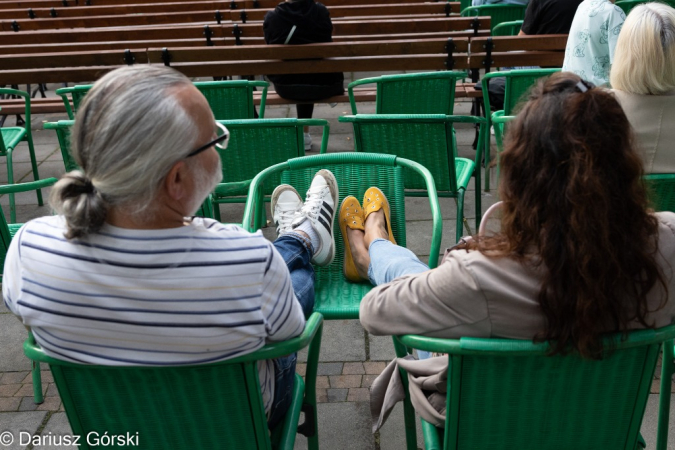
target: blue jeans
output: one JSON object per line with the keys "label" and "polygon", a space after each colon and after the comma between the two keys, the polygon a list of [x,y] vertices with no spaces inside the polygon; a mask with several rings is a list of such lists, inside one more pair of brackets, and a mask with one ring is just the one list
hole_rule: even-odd
{"label": "blue jeans", "polygon": [[[273,244],[286,263],[290,274],[292,284],[296,297],[300,303],[306,318],[311,314],[314,304],[314,270],[311,264],[313,250],[309,241],[298,234],[292,232],[279,237]],[[297,353],[274,359],[275,383],[274,397],[267,426],[272,429],[282,421],[290,405],[294,383],[296,369]]]}
{"label": "blue jeans", "polygon": [[[369,249],[369,253],[371,261],[368,270],[368,276],[372,284],[376,286],[387,283],[401,276],[428,271],[429,267],[425,264],[421,262],[413,252],[403,247],[396,245],[385,239],[376,239],[371,242]],[[419,359],[426,359],[431,356],[430,352],[417,350]]]}

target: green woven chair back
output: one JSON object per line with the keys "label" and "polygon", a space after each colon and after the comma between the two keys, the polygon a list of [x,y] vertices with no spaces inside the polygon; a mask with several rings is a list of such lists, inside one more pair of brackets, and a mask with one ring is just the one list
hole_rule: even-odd
{"label": "green woven chair back", "polygon": [[[235,80],[231,81],[195,82],[194,84],[206,98],[214,115],[216,120],[254,119],[254,111],[253,92],[256,86],[263,86],[265,96],[266,94],[268,83],[261,81]],[[264,101],[261,106],[260,117],[264,117]]]}
{"label": "green woven chair back", "polygon": [[[227,149],[220,152],[223,174],[223,183],[229,183],[250,180],[261,171],[273,165],[305,154],[304,147],[303,128],[297,119],[265,119],[251,120],[221,121],[228,129],[230,133],[229,143]],[[264,195],[270,195],[281,179],[278,175],[265,182]]]}
{"label": "green woven chair back", "polygon": [[434,350],[451,354],[449,371],[446,429],[439,429],[423,423],[426,437],[444,442],[444,449],[539,450],[597,449],[616,450],[635,450],[639,432],[662,343],[675,336],[675,325],[656,330],[643,330],[632,332],[624,343],[618,335],[607,343],[616,346],[600,361],[581,358],[576,353],[565,356],[546,356],[547,344],[534,344],[530,341],[465,338],[457,340],[441,340],[419,337],[401,339],[404,344],[428,350],[424,343],[435,341]]}
{"label": "green woven chair back", "polygon": [[[639,4],[647,3],[651,0],[621,0],[615,2],[615,5],[620,7],[624,12],[625,14],[629,14],[632,9]],[[659,3],[663,3],[675,8],[675,0],[658,0]]]}
{"label": "green woven chair back", "polygon": [[643,176],[649,191],[651,206],[656,211],[668,211],[675,212],[675,174],[650,174]]}
{"label": "green woven chair back", "polygon": [[[452,137],[452,123],[446,122],[444,115],[431,115],[417,116],[397,115],[395,119],[384,115],[357,115],[351,120],[354,127],[355,145],[356,151],[363,152],[393,154],[416,161],[428,169],[433,175],[437,190],[441,192],[456,192],[457,188],[455,160],[455,153]],[[405,176],[405,189],[420,190],[425,189],[425,182],[416,172],[406,171]]]}
{"label": "green woven chair back", "polygon": [[80,169],[70,153],[71,145],[70,138],[72,129],[74,122],[73,120],[63,120],[56,122],[48,122],[44,124],[44,129],[53,130],[56,132],[66,172]]}
{"label": "green woven chair back", "polygon": [[513,115],[518,104],[527,99],[528,91],[542,78],[547,77],[556,72],[558,72],[562,69],[524,69],[520,70],[515,70],[504,72],[498,72],[506,77],[505,95],[504,104],[504,115],[508,116]]}
{"label": "green woven chair back", "polygon": [[487,16],[491,17],[491,28],[492,30],[501,23],[519,20],[523,20],[525,15],[526,5],[521,5],[489,4],[491,5],[472,6],[464,9],[460,12],[462,17],[482,16]]}
{"label": "green woven chair back", "polygon": [[61,97],[64,103],[69,119],[73,120],[84,98],[93,85],[78,85],[71,87],[58,88],[55,93]]}
{"label": "green woven chair back", "polygon": [[[354,195],[360,202],[369,186],[377,186],[382,190],[390,203],[393,233],[398,245],[406,246],[405,204],[403,176],[403,166],[427,174],[429,181],[433,183],[428,172],[418,164],[388,155],[380,155],[348,152],[297,158],[270,168],[259,174],[253,182],[251,192],[259,193],[257,186],[278,175],[282,176],[280,182],[290,184],[304,197],[316,172],[321,169],[329,169],[335,176],[338,183],[340,201],[349,195]],[[338,219],[339,205],[335,215],[334,232],[336,247],[336,255],[333,263],[325,267],[316,267],[315,304],[314,311],[319,312],[327,319],[358,319],[360,301],[372,287],[369,282],[355,283],[347,282],[343,275],[344,243],[340,232]],[[244,226],[253,231],[257,226],[251,222],[254,214],[256,197],[250,195],[244,218]],[[440,246],[440,229],[433,231],[431,254],[438,254]],[[432,184],[430,200],[437,207],[431,214],[438,214],[438,201]],[[435,268],[436,260],[432,257],[431,266]]]}

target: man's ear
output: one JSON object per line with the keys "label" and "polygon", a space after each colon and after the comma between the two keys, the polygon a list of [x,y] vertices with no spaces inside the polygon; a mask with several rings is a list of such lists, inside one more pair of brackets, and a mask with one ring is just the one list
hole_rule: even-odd
{"label": "man's ear", "polygon": [[188,173],[188,168],[185,162],[181,160],[174,164],[165,178],[164,182],[164,186],[166,193],[170,199],[177,201],[184,199],[188,196],[189,188],[186,184],[189,180]]}

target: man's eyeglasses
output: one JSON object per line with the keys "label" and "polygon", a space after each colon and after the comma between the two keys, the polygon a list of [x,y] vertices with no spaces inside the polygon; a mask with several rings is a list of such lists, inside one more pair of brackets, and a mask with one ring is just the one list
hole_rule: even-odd
{"label": "man's eyeglasses", "polygon": [[204,145],[196,149],[187,155],[186,158],[194,156],[206,150],[215,145],[216,148],[220,150],[224,150],[227,148],[230,135],[226,127],[218,122],[216,122],[216,134],[218,134],[218,137]]}

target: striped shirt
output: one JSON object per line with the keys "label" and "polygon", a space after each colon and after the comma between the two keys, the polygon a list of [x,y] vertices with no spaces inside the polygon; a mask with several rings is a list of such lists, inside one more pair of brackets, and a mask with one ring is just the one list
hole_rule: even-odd
{"label": "striped shirt", "polygon": [[[152,365],[163,366],[208,363],[232,358],[258,350],[267,340],[280,341],[299,335],[304,328],[305,322],[300,303],[295,298],[286,264],[275,248],[260,232],[251,234],[234,225],[223,225],[213,220],[196,218],[189,226],[157,230],[135,230],[118,228],[107,224],[98,232],[84,238],[69,241],[64,238],[65,222],[59,215],[31,220],[15,236],[8,251],[3,276],[3,295],[6,306],[32,329],[35,339],[48,355],[67,361],[105,365]],[[272,361],[260,361],[259,376],[265,409],[269,411],[274,393],[274,370]]]}

